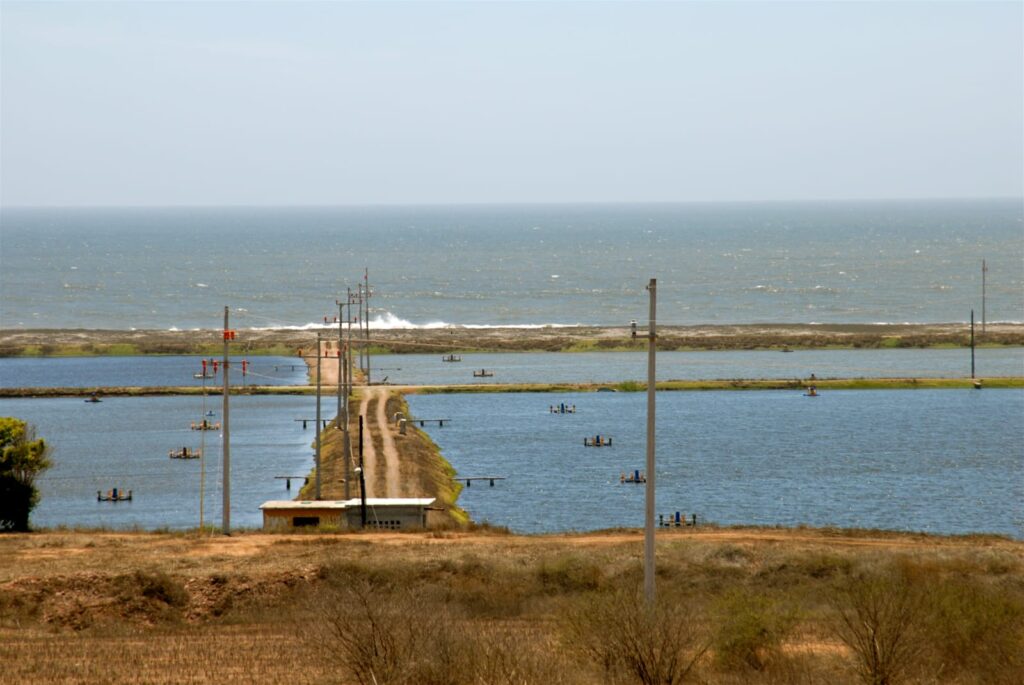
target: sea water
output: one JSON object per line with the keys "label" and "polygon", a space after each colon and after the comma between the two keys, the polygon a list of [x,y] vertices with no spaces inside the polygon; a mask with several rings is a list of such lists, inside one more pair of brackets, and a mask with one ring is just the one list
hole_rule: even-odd
{"label": "sea water", "polygon": [[967,322],[972,308],[981,320],[981,262],[987,260],[986,321],[1024,321],[1024,209],[1018,200],[789,203],[376,207],[266,209],[3,209],[0,213],[0,328],[180,329],[220,327],[226,304],[236,328],[310,325],[339,313],[334,301],[362,281],[366,267],[373,290],[371,318],[376,326],[507,325],[622,325],[647,318],[646,282],[658,277],[658,318],[662,324],[945,322]]}
{"label": "sea water", "polygon": [[[798,391],[658,392],[656,422],[656,511],[667,518],[677,511],[719,524],[798,525],[879,528],[950,534],[988,532],[1024,538],[1024,391],[1016,390],[827,391],[812,399]],[[619,482],[621,475],[645,469],[646,393],[527,393],[506,395],[412,395],[407,399],[412,416],[449,419],[442,427],[427,424],[426,430],[461,477],[506,477],[493,483],[476,481],[460,495],[459,502],[473,518],[527,533],[643,526],[645,486]],[[600,435],[613,440],[610,447],[584,447],[583,439]],[[550,405],[575,405],[575,414],[552,414]]]}

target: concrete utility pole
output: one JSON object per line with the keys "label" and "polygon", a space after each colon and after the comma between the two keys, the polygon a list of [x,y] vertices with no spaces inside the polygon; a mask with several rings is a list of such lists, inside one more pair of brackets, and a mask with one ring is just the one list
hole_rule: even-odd
{"label": "concrete utility pole", "polygon": [[351,395],[353,382],[352,347],[352,323],[351,306],[357,302],[348,287],[347,292],[348,314],[347,327],[346,356],[347,386],[345,392],[346,401],[345,408],[346,415],[345,420],[344,448],[346,457],[345,470],[345,487],[346,499],[350,499],[350,486],[351,474],[350,470],[351,456],[351,438],[349,430],[350,410],[348,399]]}
{"label": "concrete utility pole", "polygon": [[[650,299],[649,304],[648,353],[646,462],[645,513],[644,560],[644,590],[645,598],[649,605],[653,605],[655,598],[655,541],[654,536],[656,467],[655,462],[656,354],[656,279],[651,278],[647,287]],[[631,324],[633,337],[637,338],[636,321]]]}
{"label": "concrete utility pole", "polygon": [[651,278],[648,287],[650,298],[649,326],[648,339],[649,346],[648,365],[646,469],[647,473],[645,515],[645,595],[649,603],[653,605],[655,598],[655,550],[654,529],[655,507],[655,482],[656,478],[655,459],[655,390],[656,364],[655,360],[656,348],[656,279]]}
{"label": "concrete utility pole", "polygon": [[343,432],[343,444],[344,466],[345,471],[344,484],[345,500],[349,499],[350,495],[349,486],[350,475],[349,471],[350,451],[349,422],[349,414],[348,403],[349,399],[348,380],[349,369],[348,354],[348,347],[343,338],[343,325],[344,317],[343,308],[352,303],[338,301],[339,311],[339,325],[338,336],[339,356],[338,361],[339,365],[338,382],[338,424]]}
{"label": "concrete utility pole", "polygon": [[235,333],[229,329],[229,307],[225,305],[224,310],[223,355],[223,420],[222,424],[223,446],[223,462],[222,466],[223,492],[222,531],[224,535],[230,535],[230,455],[229,410],[229,340],[233,339]]}
{"label": "concrete utility pole", "polygon": [[316,420],[315,427],[316,431],[315,452],[315,500],[320,500],[321,496],[321,361],[322,357],[321,344],[321,334],[317,332],[316,351],[317,358],[316,361]]}

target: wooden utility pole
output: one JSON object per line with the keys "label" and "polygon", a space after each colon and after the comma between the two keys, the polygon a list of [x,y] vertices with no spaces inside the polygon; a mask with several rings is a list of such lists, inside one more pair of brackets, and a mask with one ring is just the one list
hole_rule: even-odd
{"label": "wooden utility pole", "polygon": [[224,306],[223,358],[223,405],[222,410],[223,414],[222,429],[223,443],[222,472],[223,492],[222,531],[224,535],[230,535],[230,449],[229,416],[229,342],[234,336],[234,332],[229,329],[229,307]]}
{"label": "wooden utility pole", "polygon": [[982,261],[982,333],[984,336],[986,329],[986,283],[987,267],[985,258]]}
{"label": "wooden utility pole", "polygon": [[362,415],[359,416],[359,456],[360,464],[359,468],[361,501],[361,527],[365,530],[367,519],[367,498],[365,476],[365,471],[363,457],[363,433],[364,419]]}
{"label": "wooden utility pole", "polygon": [[975,379],[975,330],[974,311],[972,308],[971,313],[970,344],[971,346],[971,378]]}
{"label": "wooden utility pole", "polygon": [[370,367],[371,363],[370,354],[370,325],[369,314],[370,308],[369,304],[370,294],[370,287],[368,281],[368,268],[364,268],[365,316],[365,344],[366,366],[366,383],[368,387],[371,383],[371,371]]}

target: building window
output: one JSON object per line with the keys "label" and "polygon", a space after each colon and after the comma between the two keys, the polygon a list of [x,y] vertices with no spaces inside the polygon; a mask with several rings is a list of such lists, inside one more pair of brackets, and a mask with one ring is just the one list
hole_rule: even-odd
{"label": "building window", "polygon": [[296,527],[319,526],[321,518],[313,516],[297,516],[293,518],[293,526]]}

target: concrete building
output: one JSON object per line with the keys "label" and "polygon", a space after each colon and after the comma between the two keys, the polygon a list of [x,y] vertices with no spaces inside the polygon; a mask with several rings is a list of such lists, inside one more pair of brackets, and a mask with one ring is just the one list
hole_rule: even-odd
{"label": "concrete building", "polygon": [[[355,498],[347,500],[268,501],[259,506],[263,513],[263,529],[270,531],[285,531],[302,527],[329,526],[345,529],[359,530],[361,526],[361,499]],[[395,530],[428,528],[431,522],[431,513],[438,511],[431,506],[435,502],[435,498],[368,498],[366,502],[367,528]]]}

